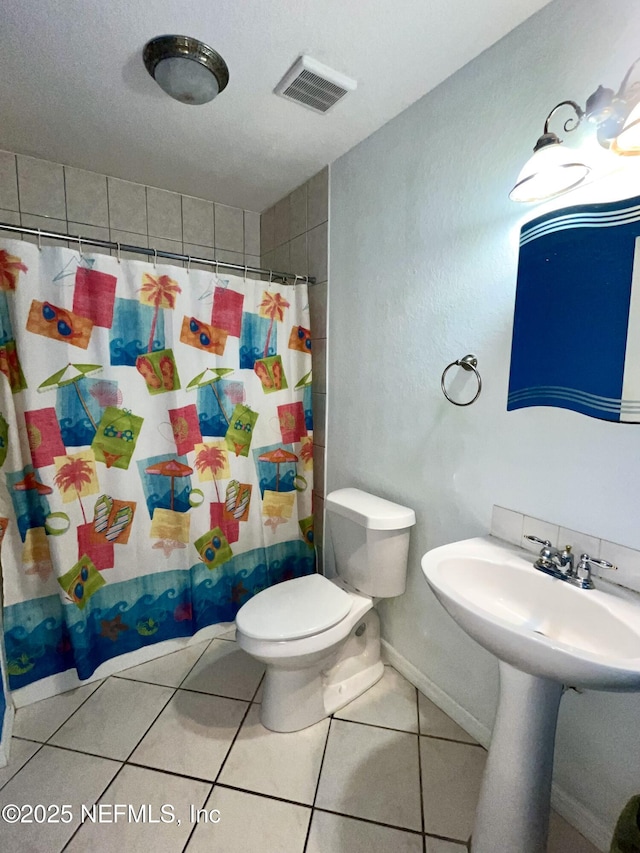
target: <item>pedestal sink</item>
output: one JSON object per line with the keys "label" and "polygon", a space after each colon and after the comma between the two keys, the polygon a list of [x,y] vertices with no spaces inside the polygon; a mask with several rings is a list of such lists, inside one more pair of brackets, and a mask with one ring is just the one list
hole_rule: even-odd
{"label": "pedestal sink", "polygon": [[484,536],[435,548],[422,557],[422,571],[439,601],[467,634],[499,658],[500,698],[472,836],[472,853],[545,853],[548,827],[555,732],[563,685],[610,691],[640,691],[640,606],[597,589],[584,590],[540,572],[532,566],[535,555]]}

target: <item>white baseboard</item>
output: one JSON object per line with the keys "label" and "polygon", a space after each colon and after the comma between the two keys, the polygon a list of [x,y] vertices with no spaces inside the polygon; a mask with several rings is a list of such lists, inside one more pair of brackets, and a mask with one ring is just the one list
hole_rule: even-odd
{"label": "white baseboard", "polygon": [[[381,642],[385,660],[468,733],[481,744],[488,749],[491,739],[491,731],[404,657],[383,638]],[[601,851],[608,851],[611,838],[611,829],[600,821],[579,802],[562,788],[554,783],[552,787],[552,807],[565,819]]]}
{"label": "white baseboard", "polygon": [[47,677],[11,692],[11,700],[16,709],[102,679],[129,668],[207,640],[228,632],[236,623],[230,623],[218,623],[203,628],[196,635],[167,640],[115,657],[100,665],[89,679],[83,681],[79,679],[75,670],[70,670]]}
{"label": "white baseboard", "polygon": [[460,705],[384,640],[382,638],[381,642],[385,659],[412,684],[442,710],[479,743],[487,749],[491,739],[491,731]]}

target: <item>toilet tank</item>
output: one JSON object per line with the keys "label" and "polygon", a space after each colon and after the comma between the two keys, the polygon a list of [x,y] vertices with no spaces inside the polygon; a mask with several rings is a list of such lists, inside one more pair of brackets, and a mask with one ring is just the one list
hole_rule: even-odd
{"label": "toilet tank", "polygon": [[325,499],[326,520],[333,544],[337,574],[354,589],[372,597],[392,597],[400,595],[405,591],[410,529],[415,523],[415,514],[413,510],[356,488],[344,488],[329,493]]}

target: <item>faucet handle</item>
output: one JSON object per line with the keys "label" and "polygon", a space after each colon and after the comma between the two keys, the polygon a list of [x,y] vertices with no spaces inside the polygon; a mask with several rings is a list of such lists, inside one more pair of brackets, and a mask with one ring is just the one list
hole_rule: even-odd
{"label": "faucet handle", "polygon": [[[617,570],[618,567],[612,563],[606,560],[602,559],[591,558],[588,554],[584,553],[585,554],[581,554],[580,560],[581,564],[587,564],[595,565],[601,568],[613,570]],[[582,568],[586,568],[586,565],[583,565]]]}
{"label": "faucet handle", "polygon": [[575,573],[576,583],[584,589],[593,589],[594,585],[591,576],[591,567],[592,565],[608,569],[616,570],[617,566],[606,560],[593,558],[586,553],[582,553]]}
{"label": "faucet handle", "polygon": [[524,535],[523,539],[524,538],[530,541],[534,542],[543,546],[549,548],[553,547],[549,540],[543,540],[538,537],[534,535]]}

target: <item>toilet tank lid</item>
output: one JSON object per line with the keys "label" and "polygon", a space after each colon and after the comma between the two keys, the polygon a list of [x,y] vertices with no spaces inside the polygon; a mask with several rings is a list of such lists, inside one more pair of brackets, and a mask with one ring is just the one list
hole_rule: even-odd
{"label": "toilet tank lid", "polygon": [[329,493],[326,498],[326,506],[327,510],[349,519],[366,528],[384,530],[402,529],[413,526],[416,522],[414,510],[368,493],[356,488],[344,488]]}

